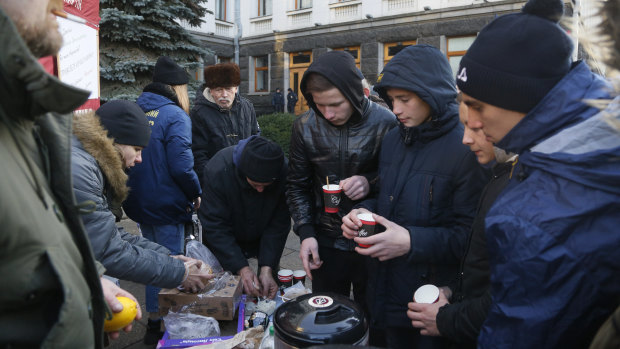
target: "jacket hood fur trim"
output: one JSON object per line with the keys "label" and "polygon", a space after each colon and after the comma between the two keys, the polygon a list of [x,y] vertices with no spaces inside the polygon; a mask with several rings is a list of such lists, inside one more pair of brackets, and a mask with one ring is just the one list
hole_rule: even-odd
{"label": "jacket hood fur trim", "polygon": [[113,139],[107,136],[107,132],[103,127],[93,111],[85,114],[74,114],[73,121],[73,133],[82,144],[84,148],[90,155],[94,157],[102,171],[108,183],[107,187],[112,190],[113,203],[119,206],[127,197],[129,189],[126,185],[128,177],[123,168],[123,161],[121,155],[114,145]]}

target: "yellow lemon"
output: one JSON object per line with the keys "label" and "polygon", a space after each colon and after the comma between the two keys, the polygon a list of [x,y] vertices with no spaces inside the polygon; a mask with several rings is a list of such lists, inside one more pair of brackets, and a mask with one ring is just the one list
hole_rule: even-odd
{"label": "yellow lemon", "polygon": [[126,297],[118,296],[120,297],[116,297],[123,306],[123,310],[117,313],[113,313],[112,319],[106,319],[104,325],[104,332],[112,332],[117,331],[123,328],[131,323],[135,318],[137,314],[137,303],[131,299]]}

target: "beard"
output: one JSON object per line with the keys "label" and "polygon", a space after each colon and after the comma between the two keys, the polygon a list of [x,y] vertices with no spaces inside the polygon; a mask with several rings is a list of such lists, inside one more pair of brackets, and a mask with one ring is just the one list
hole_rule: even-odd
{"label": "beard", "polygon": [[58,29],[58,25],[53,21],[49,20],[44,23],[34,27],[30,26],[23,26],[18,23],[17,27],[23,39],[33,55],[38,58],[57,54],[62,45],[62,37]]}
{"label": "beard", "polygon": [[58,9],[63,9],[63,0],[50,0],[46,9],[45,17],[33,24],[24,20],[16,19],[15,24],[18,31],[33,55],[38,58],[51,55],[57,55],[62,45],[62,35],[60,34],[57,21],[52,17],[48,15],[53,8]]}

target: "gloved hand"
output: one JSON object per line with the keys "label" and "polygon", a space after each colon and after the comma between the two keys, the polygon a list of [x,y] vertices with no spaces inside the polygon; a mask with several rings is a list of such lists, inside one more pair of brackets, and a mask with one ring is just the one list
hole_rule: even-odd
{"label": "gloved hand", "polygon": [[184,279],[181,285],[186,292],[196,293],[205,288],[208,280],[213,279],[215,275],[209,273],[203,266],[204,263],[202,261],[195,259],[191,259],[188,261],[183,262],[186,270]]}

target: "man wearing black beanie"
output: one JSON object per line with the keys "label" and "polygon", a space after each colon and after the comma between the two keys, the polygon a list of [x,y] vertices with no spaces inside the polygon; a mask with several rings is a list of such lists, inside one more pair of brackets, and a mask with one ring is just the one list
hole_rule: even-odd
{"label": "man wearing black beanie", "polygon": [[[215,255],[224,269],[240,275],[245,293],[257,296],[275,298],[277,286],[272,274],[277,267],[290,229],[290,218],[284,195],[287,169],[287,161],[280,147],[276,144],[260,136],[252,136],[236,145],[222,149],[212,157],[205,169],[205,186],[203,190],[203,202],[198,213],[204,232],[204,242]],[[247,261],[248,257],[257,257],[259,270],[258,276],[251,270]]]}
{"label": "man wearing black beanie", "polygon": [[610,84],[591,72],[585,62],[570,62],[573,49],[571,39],[557,23],[563,12],[563,2],[559,0],[532,0],[518,13],[499,17],[484,28],[461,61],[456,81],[468,110],[468,127],[482,129],[488,139],[502,149],[519,154],[519,159],[505,190],[486,215],[485,225],[490,257],[492,306],[479,338],[479,348],[582,348],[587,346],[598,327],[618,305],[620,259],[616,253],[620,248],[620,185],[620,140],[616,131],[605,120],[604,114],[586,102],[609,99]]}

